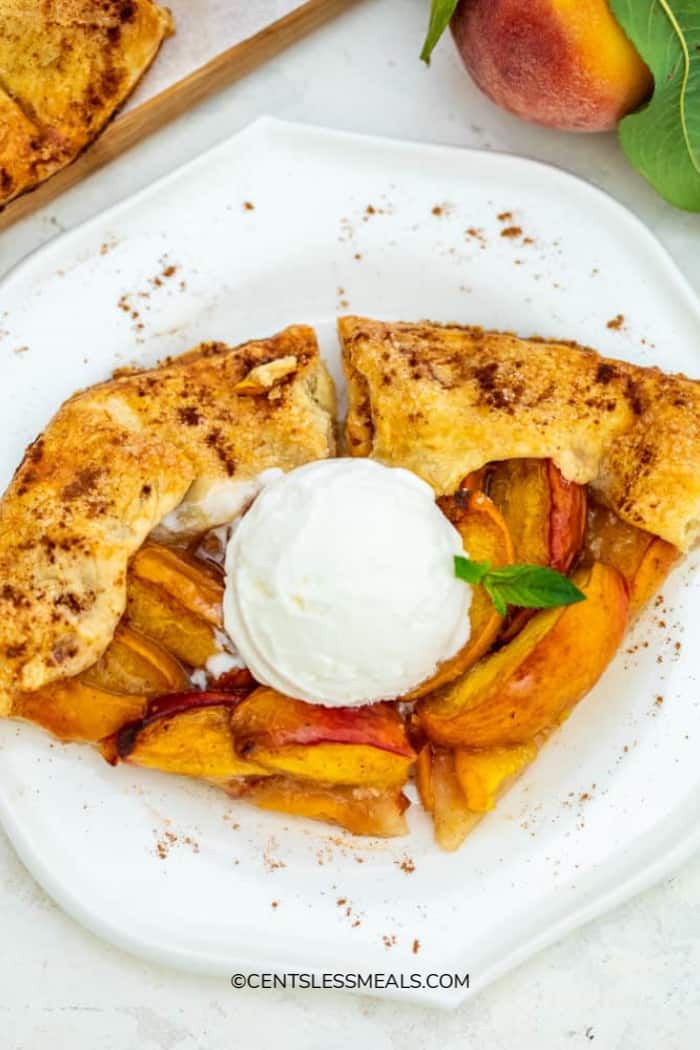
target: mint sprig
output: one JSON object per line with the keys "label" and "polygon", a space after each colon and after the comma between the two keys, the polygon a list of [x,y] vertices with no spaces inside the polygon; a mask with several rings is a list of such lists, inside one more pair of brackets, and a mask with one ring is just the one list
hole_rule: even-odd
{"label": "mint sprig", "polygon": [[500,616],[505,616],[508,604],[525,608],[549,608],[569,605],[585,600],[585,596],[566,575],[546,567],[524,564],[503,566],[492,570],[490,562],[477,562],[463,556],[454,556],[455,575],[460,579],[471,584],[484,586]]}

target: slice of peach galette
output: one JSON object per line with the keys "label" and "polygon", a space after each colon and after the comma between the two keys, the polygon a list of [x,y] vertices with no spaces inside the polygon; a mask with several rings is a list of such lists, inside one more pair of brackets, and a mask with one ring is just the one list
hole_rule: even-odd
{"label": "slice of peach galette", "polygon": [[125,372],[68,400],[27,452],[0,504],[0,713],[33,721],[63,740],[93,742],[107,759],[203,779],[263,808],[334,822],[359,835],[405,834],[406,787],[413,777],[441,847],[453,850],[535,756],[549,735],[596,682],[616,653],[630,620],[655,592],[700,529],[700,386],[695,381],[609,359],[569,343],[530,341],[479,329],[343,318],[339,327],[350,403],[342,456],[335,452],[335,394],[311,329],[299,326],[234,349],[211,343],[150,370]]}

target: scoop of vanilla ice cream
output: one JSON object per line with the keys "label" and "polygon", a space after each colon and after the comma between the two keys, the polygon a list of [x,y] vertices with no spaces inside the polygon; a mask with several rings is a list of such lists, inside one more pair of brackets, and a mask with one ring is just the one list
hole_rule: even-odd
{"label": "scoop of vanilla ice cream", "polygon": [[440,663],[454,655],[468,641],[471,588],[455,577],[453,556],[464,553],[460,535],[436,505],[431,488],[410,471],[385,467],[371,460],[346,458],[317,461],[294,470],[266,485],[237,527],[227,547],[224,616],[225,630],[256,679],[290,696],[326,706],[356,706],[401,696],[429,677]]}

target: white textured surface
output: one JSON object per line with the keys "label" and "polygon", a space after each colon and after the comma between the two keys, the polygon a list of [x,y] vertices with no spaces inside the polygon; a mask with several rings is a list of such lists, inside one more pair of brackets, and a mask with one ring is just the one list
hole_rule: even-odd
{"label": "white textured surface", "polygon": [[[687,865],[675,878],[545,952],[453,1015],[437,1015],[430,1009],[344,998],[334,993],[233,992],[224,981],[186,977],[139,963],[101,944],[62,915],[32,883],[4,842],[0,848],[0,905],[3,950],[0,954],[0,1028],[3,1046],[14,1050],[71,1045],[77,1048],[216,1048],[230,1044],[241,1050],[279,1042],[294,1049],[366,1045],[375,1048],[485,1047],[521,1050],[584,1046],[681,1050],[694,1045],[700,1025],[698,1001],[700,861]],[[605,187],[637,211],[669,247],[697,289],[700,285],[700,257],[697,252],[698,218],[671,211],[631,174],[612,139],[557,135],[516,122],[481,99],[462,73],[448,43],[441,48],[429,74],[414,59],[426,12],[424,0],[380,0],[364,4],[196,113],[0,239],[0,267],[4,268],[61,228],[71,226],[185,160],[263,112],[357,130],[519,152],[557,163]]]}

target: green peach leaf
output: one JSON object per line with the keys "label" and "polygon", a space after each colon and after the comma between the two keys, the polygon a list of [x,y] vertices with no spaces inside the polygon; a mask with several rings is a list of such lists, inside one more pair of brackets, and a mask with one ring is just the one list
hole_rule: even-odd
{"label": "green peach leaf", "polygon": [[420,57],[428,65],[434,48],[447,27],[458,4],[458,0],[432,0],[429,26]]}
{"label": "green peach leaf", "polygon": [[622,120],[619,127],[621,145],[631,163],[668,202],[687,211],[700,211],[700,3],[696,0],[610,0],[613,13],[654,75],[655,89],[651,100],[640,110]]}

